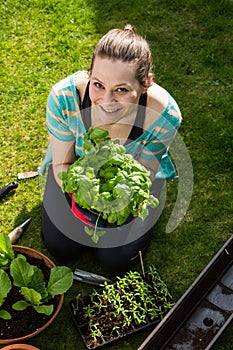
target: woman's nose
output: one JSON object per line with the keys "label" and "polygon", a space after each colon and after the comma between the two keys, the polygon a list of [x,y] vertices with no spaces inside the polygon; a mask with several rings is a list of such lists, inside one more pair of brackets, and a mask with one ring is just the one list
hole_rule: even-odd
{"label": "woman's nose", "polygon": [[113,91],[109,90],[110,91],[106,90],[105,91],[103,97],[103,102],[106,103],[110,103],[116,101],[115,96]]}

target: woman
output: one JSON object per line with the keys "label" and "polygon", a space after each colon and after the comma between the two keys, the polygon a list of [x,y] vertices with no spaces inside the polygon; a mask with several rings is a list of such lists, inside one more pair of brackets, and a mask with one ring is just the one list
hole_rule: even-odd
{"label": "woman", "polygon": [[[95,48],[90,67],[88,72],[78,72],[61,81],[54,86],[48,98],[47,113],[47,125],[52,158],[52,165],[49,169],[42,210],[42,237],[46,246],[54,256],[61,260],[69,258],[76,258],[86,244],[83,233],[82,212],[78,218],[74,216],[69,206],[71,204],[69,196],[63,194],[60,187],[62,183],[57,174],[67,169],[78,157],[82,156],[83,140],[86,131],[91,127],[100,127],[108,131],[111,139],[119,139],[129,153],[150,171],[150,177],[153,183],[152,192],[158,197],[165,180],[170,180],[176,177],[175,170],[168,154],[168,149],[181,122],[181,115],[178,105],[168,92],[153,81],[151,54],[149,46],[146,40],[136,33],[132,26],[128,25],[123,30],[113,29],[100,39]],[[113,241],[101,246],[98,250],[99,259],[105,267],[119,271],[128,267],[130,262],[137,258],[139,251],[145,252],[151,237],[151,229],[156,219],[156,214],[153,210],[148,220],[142,223],[137,221],[121,229],[127,237],[129,231],[133,232],[129,237],[119,243],[114,232]]]}

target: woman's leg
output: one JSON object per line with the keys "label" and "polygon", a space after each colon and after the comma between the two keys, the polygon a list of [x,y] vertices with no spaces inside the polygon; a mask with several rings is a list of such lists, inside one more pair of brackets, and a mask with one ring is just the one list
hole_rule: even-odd
{"label": "woman's leg", "polygon": [[150,243],[152,235],[152,228],[148,232],[138,239],[130,244],[124,245],[122,247],[112,248],[106,248],[98,249],[97,254],[100,263],[106,271],[112,271],[110,272],[120,273],[125,271],[129,269],[132,265],[139,257],[139,250],[144,255]]}
{"label": "woman's leg", "polygon": [[[62,207],[67,204],[67,200],[65,195],[60,193],[61,191],[54,178],[52,168],[51,166],[49,169],[42,207],[42,218],[41,237],[46,247],[54,257],[59,261],[64,263],[71,261],[76,260],[80,254],[86,247],[67,237],[61,230],[59,230],[54,219],[51,220],[50,210],[59,208],[58,212],[62,212]],[[64,221],[68,220],[64,217]],[[67,230],[69,229],[67,226]],[[77,227],[78,230],[78,224]]]}

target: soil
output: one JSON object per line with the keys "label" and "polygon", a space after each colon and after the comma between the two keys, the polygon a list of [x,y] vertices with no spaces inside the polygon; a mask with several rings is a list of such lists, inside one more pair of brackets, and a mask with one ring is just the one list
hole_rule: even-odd
{"label": "soil", "polygon": [[93,339],[91,338],[87,340],[86,343],[89,349],[95,348],[101,345],[102,345],[103,341],[102,338]]}
{"label": "soil", "polygon": [[[48,322],[51,317],[44,314],[40,314],[35,311],[32,307],[28,307],[25,311],[17,311],[13,310],[11,306],[17,301],[23,299],[19,291],[19,287],[13,286],[2,306],[3,310],[4,309],[11,313],[12,318],[9,320],[4,320],[0,318],[0,340],[11,339],[19,338],[34,332]],[[27,261],[31,264],[36,266],[40,268],[43,272],[46,283],[48,282],[50,272],[50,268],[45,265],[43,260],[30,257],[27,257]],[[58,304],[58,298],[56,297],[49,302],[54,305],[54,309],[55,311]]]}

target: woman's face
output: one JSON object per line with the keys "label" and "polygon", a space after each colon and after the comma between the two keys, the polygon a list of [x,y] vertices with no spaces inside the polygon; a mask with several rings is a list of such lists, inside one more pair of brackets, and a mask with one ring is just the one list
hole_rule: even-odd
{"label": "woman's face", "polygon": [[144,90],[143,88],[135,77],[135,65],[119,60],[114,60],[106,58],[101,58],[97,56],[95,59],[92,71],[90,77],[90,87],[89,94],[93,105],[100,116],[102,122],[108,124],[115,123],[133,112],[138,103],[140,95]]}

